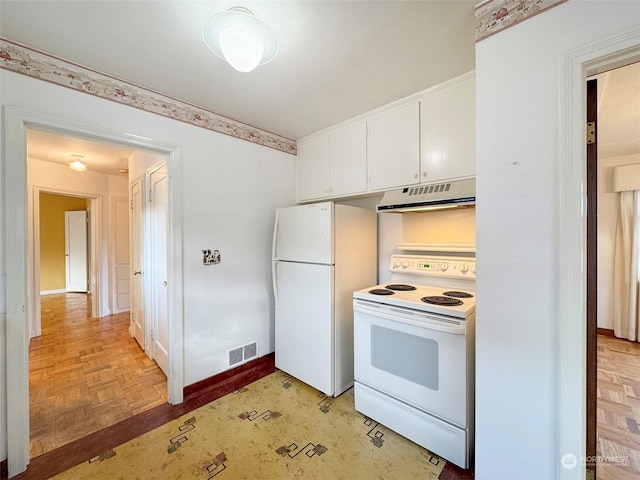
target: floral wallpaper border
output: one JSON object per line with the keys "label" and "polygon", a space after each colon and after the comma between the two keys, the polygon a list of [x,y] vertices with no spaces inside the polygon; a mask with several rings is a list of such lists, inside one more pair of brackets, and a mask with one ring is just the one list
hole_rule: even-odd
{"label": "floral wallpaper border", "polygon": [[514,25],[542,12],[567,1],[568,0],[487,0],[475,6],[475,13],[476,23],[475,27],[476,35],[476,43],[498,32]]}
{"label": "floral wallpaper border", "polygon": [[179,100],[72,63],[0,37],[0,68],[8,70],[123,104],[220,133],[294,155],[297,155],[297,142],[226,117]]}
{"label": "floral wallpaper border", "polygon": [[[92,70],[20,44],[0,37],[0,68],[12,71],[153,113],[297,156],[297,145],[295,141],[223,116],[216,113],[128,82]],[[476,22],[475,29],[477,42],[544,11],[567,1],[568,0],[486,0],[475,7]]]}

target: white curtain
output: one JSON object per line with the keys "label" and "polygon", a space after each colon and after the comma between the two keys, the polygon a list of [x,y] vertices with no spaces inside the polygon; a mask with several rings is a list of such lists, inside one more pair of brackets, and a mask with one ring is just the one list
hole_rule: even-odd
{"label": "white curtain", "polygon": [[614,263],[613,308],[614,332],[617,337],[640,342],[640,318],[639,314],[638,289],[639,282],[638,275],[638,243],[640,239],[638,232],[639,225],[638,218],[639,211],[638,202],[640,193],[636,190],[619,192],[620,200],[620,208],[616,232]]}

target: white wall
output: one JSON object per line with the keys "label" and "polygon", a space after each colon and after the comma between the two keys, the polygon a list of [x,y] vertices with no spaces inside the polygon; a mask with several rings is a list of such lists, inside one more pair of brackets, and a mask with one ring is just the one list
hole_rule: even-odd
{"label": "white wall", "polygon": [[[384,283],[390,281],[389,262],[391,255],[404,253],[396,249],[397,243],[463,243],[476,244],[475,208],[427,212],[417,213],[378,213],[378,283]],[[382,198],[381,194],[353,200],[339,201],[339,203],[375,210],[377,205]]]}
{"label": "white wall", "polygon": [[[7,407],[6,402],[7,398],[5,393],[7,384],[6,359],[6,336],[7,326],[6,315],[7,311],[6,306],[6,268],[5,227],[6,223],[5,218],[5,201],[4,188],[5,180],[4,151],[0,152],[0,225],[2,225],[2,230],[0,233],[0,460],[5,460],[7,457]],[[4,130],[5,126],[4,115],[0,115],[0,131],[4,140]]]}
{"label": "white wall", "polygon": [[613,330],[613,275],[615,238],[617,221],[619,213],[619,194],[613,190],[613,171],[615,166],[640,163],[640,154],[598,159],[598,237],[597,241],[598,257],[597,261],[598,283],[597,289],[598,327]]}
{"label": "white wall", "polygon": [[[559,318],[557,297],[559,244],[557,215],[561,205],[559,125],[560,118],[561,60],[563,53],[637,25],[640,17],[640,2],[579,1],[572,0],[479,42],[476,47],[477,117],[477,255],[476,400],[476,480],[557,479],[562,453],[574,453],[579,459],[583,452],[560,452],[557,443],[559,425],[565,420],[557,417],[558,401],[556,389],[558,378],[556,331],[564,318]],[[576,479],[585,474],[582,469],[575,469]],[[581,272],[575,272],[579,282]]]}
{"label": "white wall", "polygon": [[[183,216],[184,332],[184,351],[185,386],[229,369],[227,350],[254,341],[259,342],[259,356],[273,351],[273,307],[270,287],[271,269],[270,250],[275,207],[295,204],[295,157],[284,153],[176,121],[0,69],[0,96],[3,105],[9,105],[114,131],[137,135],[180,148],[183,188]],[[204,247],[222,251],[222,264],[203,267],[201,251]],[[0,415],[0,459],[6,458],[6,415]],[[0,241],[0,274],[6,274],[5,253],[3,237]],[[6,352],[0,346],[0,373],[6,370]],[[0,290],[0,305],[4,310],[6,292]],[[0,375],[0,392],[6,392],[6,382]],[[0,204],[0,213],[4,216],[4,205]],[[3,319],[1,338],[6,326]]]}

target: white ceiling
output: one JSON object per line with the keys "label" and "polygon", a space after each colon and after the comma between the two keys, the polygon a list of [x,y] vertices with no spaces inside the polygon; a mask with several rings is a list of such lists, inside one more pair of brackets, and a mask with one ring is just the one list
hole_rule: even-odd
{"label": "white ceiling", "polygon": [[640,154],[640,62],[631,65],[606,72],[593,77],[598,80],[598,100],[597,125],[598,153],[599,157],[604,158],[634,154]]}
{"label": "white ceiling", "polygon": [[27,157],[50,162],[62,164],[67,164],[75,159],[70,155],[81,155],[85,157],[81,161],[87,166],[87,170],[113,175],[128,175],[128,172],[120,172],[121,169],[128,170],[128,157],[135,151],[133,149],[109,143],[104,143],[85,139],[62,135],[58,133],[29,129],[27,133]]}
{"label": "white ceiling", "polygon": [[[474,0],[426,1],[265,0],[243,1],[123,1],[1,0],[0,5],[0,35],[39,50],[171,96],[294,140],[349,118],[417,92],[474,69]],[[202,28],[210,16],[236,5],[246,6],[272,27],[279,41],[279,53],[273,61],[249,73],[238,73],[211,52],[202,41]]]}
{"label": "white ceiling", "polygon": [[[432,1],[428,0],[362,1],[330,0],[246,1],[122,1],[0,0],[0,36],[196,105],[292,139],[297,139],[334,124],[424,89],[475,68],[473,0]],[[202,40],[202,29],[209,16],[235,5],[245,5],[271,26],[279,39],[280,51],[273,61],[249,73],[238,73],[209,51]],[[601,156],[616,156],[640,152],[640,64],[599,75],[599,147]],[[29,132],[29,155],[46,160],[67,164],[72,153],[84,154],[88,168],[115,174],[130,150],[39,132]]]}

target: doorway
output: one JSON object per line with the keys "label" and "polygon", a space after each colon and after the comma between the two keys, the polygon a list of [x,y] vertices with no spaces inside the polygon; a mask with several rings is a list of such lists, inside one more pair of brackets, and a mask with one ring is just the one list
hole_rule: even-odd
{"label": "doorway", "polygon": [[564,479],[585,478],[584,468],[574,468],[583,464],[588,441],[586,425],[596,420],[587,416],[586,408],[587,392],[587,356],[585,347],[587,339],[586,243],[585,186],[587,174],[586,161],[586,115],[585,102],[587,78],[602,72],[640,61],[640,45],[636,34],[622,31],[605,38],[601,38],[562,53],[560,57],[560,102],[558,182],[559,204],[557,214],[558,235],[557,308],[558,318],[563,319],[557,326],[557,354],[556,363],[559,370],[556,378],[558,433],[557,439],[558,453],[557,476]]}
{"label": "doorway", "polygon": [[105,130],[93,125],[86,125],[12,107],[4,107],[5,156],[10,160],[5,165],[5,184],[7,197],[13,200],[6,205],[7,231],[6,250],[13,253],[6,263],[6,275],[13,280],[6,287],[7,307],[7,376],[13,380],[7,383],[7,431],[11,441],[7,446],[7,457],[10,476],[25,470],[29,460],[29,429],[24,427],[29,425],[28,358],[29,318],[32,312],[28,306],[33,300],[33,230],[27,206],[29,195],[27,187],[27,129],[32,128],[55,132],[65,135],[127,145],[132,148],[158,152],[166,156],[168,175],[172,182],[169,194],[169,226],[168,249],[169,253],[168,274],[172,280],[168,286],[168,315],[170,325],[168,395],[169,403],[176,404],[182,402],[183,375],[182,370],[182,280],[181,273],[182,244],[180,234],[182,229],[180,213],[181,183],[177,164],[178,152],[176,148],[128,134]]}
{"label": "doorway", "polygon": [[90,291],[88,284],[89,273],[88,269],[89,243],[90,239],[89,218],[91,199],[86,197],[65,195],[54,192],[41,191],[33,196],[39,207],[34,206],[34,225],[39,225],[38,232],[40,238],[38,251],[34,250],[34,260],[39,261],[40,279],[35,282],[39,289],[41,295],[60,293],[67,291],[86,292]]}
{"label": "doorway", "polygon": [[[32,317],[36,327],[29,346],[31,457],[36,456],[167,401],[167,383],[157,361],[148,349],[136,352],[130,336],[129,308],[130,250],[128,201],[119,201],[127,192],[129,181],[128,170],[130,165],[136,174],[147,175],[143,170],[150,161],[141,161],[142,153],[125,147],[29,129],[27,145],[30,186],[33,190],[33,229],[34,303],[38,308]],[[84,170],[75,171],[64,164],[67,151],[81,152],[86,165]],[[88,263],[98,268],[97,274],[91,275],[93,287],[88,287]],[[57,282],[46,287],[51,295],[42,296],[43,284],[52,278]],[[94,297],[104,299],[103,308],[96,308]],[[102,219],[108,219],[108,227],[95,229]],[[99,222],[89,222],[91,212],[95,212]],[[156,269],[155,263],[146,269],[150,276]],[[154,161],[165,156],[148,154]],[[139,231],[146,232],[139,217]],[[141,299],[151,306],[152,302],[143,295]],[[166,258],[166,249],[157,256]],[[169,363],[165,354],[163,366]]]}
{"label": "doorway", "polygon": [[620,193],[614,179],[622,166],[640,165],[640,98],[636,92],[640,91],[640,62],[603,72],[589,79],[587,89],[587,120],[597,122],[597,142],[587,146],[588,210],[587,247],[587,416],[587,457],[594,460],[586,462],[596,472],[596,478],[608,478],[612,476],[640,475],[640,470],[632,464],[632,459],[640,456],[640,438],[633,440],[640,432],[640,412],[635,408],[640,385],[640,342],[615,337],[614,329],[616,313],[614,279],[616,275],[617,235]]}
{"label": "doorway", "polygon": [[[33,201],[28,201],[28,211],[33,220],[32,242],[30,252],[32,279],[30,286],[31,294],[29,324],[29,334],[31,339],[42,334],[40,298],[42,291],[56,293],[68,290],[66,269],[68,265],[65,242],[66,232],[63,237],[62,222],[57,225],[58,232],[52,241],[46,238],[41,240],[43,230],[51,220],[47,218],[53,213],[42,208],[43,202],[60,203],[61,199],[70,199],[62,202],[79,205],[83,204],[87,215],[86,272],[87,277],[85,289],[92,294],[91,313],[93,317],[103,316],[102,307],[106,300],[102,298],[100,277],[101,277],[102,266],[96,257],[100,243],[103,199],[101,195],[75,188],[71,185],[60,185],[49,187],[33,184]],[[27,163],[32,165],[31,170],[36,172],[41,164],[38,160],[32,159]],[[55,283],[51,281],[52,269],[57,270]],[[43,176],[50,175],[47,170]]]}

